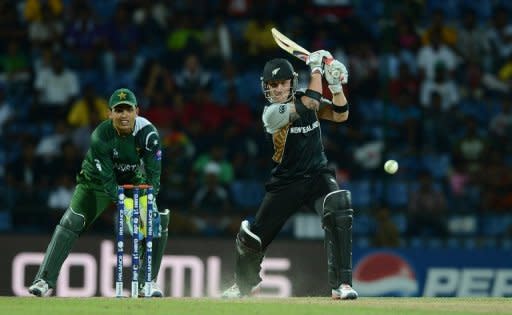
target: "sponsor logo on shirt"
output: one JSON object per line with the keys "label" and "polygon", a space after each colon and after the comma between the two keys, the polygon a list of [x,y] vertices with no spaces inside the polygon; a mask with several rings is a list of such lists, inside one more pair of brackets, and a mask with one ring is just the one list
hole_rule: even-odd
{"label": "sponsor logo on shirt", "polygon": [[138,166],[137,164],[118,163],[114,163],[113,168],[121,172],[132,172],[136,170]]}

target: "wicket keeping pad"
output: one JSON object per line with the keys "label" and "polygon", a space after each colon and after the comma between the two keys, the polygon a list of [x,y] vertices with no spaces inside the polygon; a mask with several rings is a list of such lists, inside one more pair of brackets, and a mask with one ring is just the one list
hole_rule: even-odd
{"label": "wicket keeping pad", "polygon": [[[146,232],[147,220],[147,195],[143,195],[139,197],[139,211],[140,215],[139,226],[139,239],[141,240],[145,238],[147,231]],[[124,219],[126,223],[125,227],[132,236],[133,234],[133,218],[134,202],[133,198],[124,198]],[[153,220],[153,237],[157,238],[161,237],[162,231],[161,221],[160,214],[158,211],[155,200],[153,202],[153,210],[152,214]]]}

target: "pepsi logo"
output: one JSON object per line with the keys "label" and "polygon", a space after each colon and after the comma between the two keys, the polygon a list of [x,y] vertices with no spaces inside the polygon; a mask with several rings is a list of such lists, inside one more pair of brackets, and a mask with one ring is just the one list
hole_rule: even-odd
{"label": "pepsi logo", "polygon": [[354,269],[353,280],[353,287],[363,296],[415,296],[418,292],[418,282],[414,271],[409,263],[402,257],[394,253],[388,252],[379,252],[370,254],[362,258],[357,264]]}

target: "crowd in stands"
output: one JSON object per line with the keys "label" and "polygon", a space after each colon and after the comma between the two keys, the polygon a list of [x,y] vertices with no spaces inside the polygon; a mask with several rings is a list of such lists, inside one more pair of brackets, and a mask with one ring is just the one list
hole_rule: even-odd
{"label": "crowd in stands", "polygon": [[[270,28],[275,27],[311,51],[325,48],[346,65],[350,75],[346,90],[350,104],[350,119],[341,125],[327,122],[321,123],[325,149],[342,188],[351,189],[355,211],[354,234],[356,245],[405,246],[423,244],[512,247],[512,1],[429,0],[415,1],[357,0],[347,1],[294,0],[278,1],[220,0],[175,1],[171,0],[34,0],[16,1],[0,0],[0,186],[1,192],[0,230],[23,233],[47,233],[69,204],[76,173],[89,143],[90,133],[100,121],[108,117],[107,97],[115,88],[128,87],[138,96],[140,114],[157,125],[163,142],[163,173],[158,205],[172,209],[171,232],[174,236],[234,236],[241,220],[255,213],[263,194],[263,186],[272,166],[272,145],[265,137],[260,117],[265,102],[258,77],[265,61],[277,57],[289,58],[298,72],[302,86],[308,81],[308,67],[279,49],[272,39]],[[94,232],[113,233],[114,208],[99,219]],[[388,158],[398,160],[400,167],[397,175],[386,174],[381,167]],[[282,231],[283,237],[294,237],[294,225]]]}

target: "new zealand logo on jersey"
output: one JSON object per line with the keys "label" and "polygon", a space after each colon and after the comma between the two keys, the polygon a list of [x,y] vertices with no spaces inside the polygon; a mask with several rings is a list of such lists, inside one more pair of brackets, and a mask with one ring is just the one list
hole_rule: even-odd
{"label": "new zealand logo on jersey", "polygon": [[298,134],[303,133],[301,134],[306,134],[318,128],[319,128],[320,124],[318,121],[316,121],[311,124],[306,126],[299,126],[291,127],[289,131],[292,134]]}

